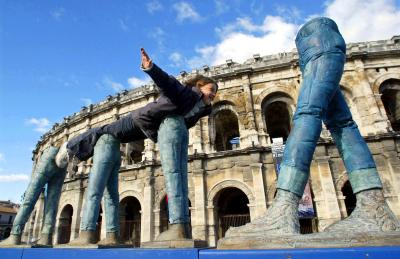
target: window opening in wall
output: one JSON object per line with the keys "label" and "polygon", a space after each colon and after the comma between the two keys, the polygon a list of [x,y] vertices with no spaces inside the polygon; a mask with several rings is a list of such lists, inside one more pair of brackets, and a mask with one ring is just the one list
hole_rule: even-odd
{"label": "window opening in wall", "polygon": [[73,212],[73,207],[69,204],[63,208],[61,213],[60,214],[59,225],[59,229],[58,244],[64,244],[69,243],[71,235],[72,220]]}
{"label": "window opening in wall", "polygon": [[264,114],[265,114],[265,120],[268,134],[271,139],[276,138],[282,138],[285,142],[290,132],[290,115],[289,110],[286,103],[282,101],[275,101],[266,106]]}
{"label": "window opening in wall", "polygon": [[141,225],[141,206],[139,201],[133,196],[130,196],[123,199],[120,204],[120,231],[121,241],[127,244],[131,244],[135,247],[140,247]]}
{"label": "window opening in wall", "polygon": [[221,110],[216,114],[214,119],[215,123],[215,149],[218,151],[224,151],[236,149],[240,146],[239,139],[240,136],[239,131],[238,117],[230,110]]}
{"label": "window opening in wall", "polygon": [[400,80],[394,79],[389,79],[382,83],[378,91],[382,94],[381,99],[385,109],[388,118],[394,131],[400,131]]}
{"label": "window opening in wall", "polygon": [[235,227],[243,225],[250,222],[250,214],[248,205],[249,201],[245,193],[239,189],[234,187],[229,187],[224,189],[219,192],[214,200],[215,207],[216,211],[216,225],[217,235],[218,239],[224,237],[227,230],[231,227]]}

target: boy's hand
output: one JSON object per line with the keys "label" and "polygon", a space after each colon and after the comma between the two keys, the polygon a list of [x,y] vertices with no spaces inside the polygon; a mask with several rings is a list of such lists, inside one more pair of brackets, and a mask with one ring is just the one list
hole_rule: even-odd
{"label": "boy's hand", "polygon": [[152,61],[144,49],[145,48],[141,48],[141,65],[143,69],[147,69],[151,67],[152,65]]}

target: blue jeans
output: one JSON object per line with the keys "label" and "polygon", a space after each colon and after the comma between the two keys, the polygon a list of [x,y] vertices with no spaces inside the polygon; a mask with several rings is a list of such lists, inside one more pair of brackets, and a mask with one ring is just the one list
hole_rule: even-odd
{"label": "blue jeans", "polygon": [[175,224],[187,223],[191,220],[189,218],[188,197],[188,174],[187,170],[188,156],[188,132],[183,116],[171,116],[165,118],[160,125],[158,132],[158,141],[162,166],[162,168],[164,175],[168,199],[169,224]]}
{"label": "blue jeans", "polygon": [[315,148],[321,132],[323,121],[330,132],[344,162],[354,193],[369,189],[382,187],[373,158],[353,119],[339,87],[339,83],[342,75],[346,57],[345,55],[346,45],[334,21],[328,18],[315,18],[304,25],[297,34],[296,43],[299,54],[299,61],[303,79],[294,117],[294,126],[289,136],[286,144],[277,187],[281,189],[290,191],[298,195],[302,196],[309,174],[309,170]]}
{"label": "blue jeans", "polygon": [[59,149],[55,147],[49,147],[44,151],[37,164],[31,180],[25,193],[24,199],[13,223],[11,234],[17,235],[21,235],[25,225],[43,189],[47,182],[47,195],[45,201],[44,221],[42,231],[42,233],[51,234],[54,232],[55,221],[60,197],[63,183],[66,175],[66,169],[58,168],[54,161]]}
{"label": "blue jeans", "polygon": [[81,224],[80,229],[84,231],[92,231],[96,230],[96,225],[99,214],[101,200],[104,192],[104,209],[106,221],[106,232],[119,232],[119,204],[118,181],[118,174],[121,162],[120,146],[120,142],[110,134],[103,134],[98,140],[94,148],[93,165],[89,176],[89,180]]}

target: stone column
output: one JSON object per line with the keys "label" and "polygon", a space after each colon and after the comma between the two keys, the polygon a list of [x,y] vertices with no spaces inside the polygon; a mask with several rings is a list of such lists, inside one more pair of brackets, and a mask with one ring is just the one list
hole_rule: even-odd
{"label": "stone column", "polygon": [[194,218],[192,215],[192,233],[193,239],[207,240],[207,221],[206,200],[207,198],[205,182],[206,181],[205,176],[205,171],[202,167],[202,160],[200,159],[198,160],[193,160],[193,169],[192,173],[194,190],[194,199],[195,199],[194,203],[195,209],[191,212],[194,213]]}
{"label": "stone column", "polygon": [[256,123],[254,107],[253,100],[252,88],[251,87],[249,75],[246,74],[242,76],[242,87],[246,97],[245,104],[245,108],[246,116],[248,120],[248,124],[243,126],[245,126],[245,132],[241,132],[241,142],[240,144],[241,148],[248,147],[255,145],[260,145],[260,141],[258,137],[258,133],[257,130],[258,128]]}
{"label": "stone column", "polygon": [[341,215],[336,195],[336,193],[332,177],[332,173],[329,164],[329,156],[319,156],[314,158],[310,170],[311,183],[312,189],[314,193],[314,201],[316,205],[316,209],[318,217],[319,225],[318,224],[319,231],[323,231],[326,227],[337,221],[341,219]]}
{"label": "stone column", "polygon": [[160,224],[161,226],[160,219],[160,211],[162,210],[158,209],[154,209],[153,211],[154,215],[154,225],[153,229],[154,233],[154,237],[157,237],[160,233]]}
{"label": "stone column", "polygon": [[381,167],[381,163],[376,159],[375,159],[378,169],[379,174],[383,184],[383,189],[384,195],[389,206],[397,217],[400,218],[400,191],[398,187],[400,184],[400,160],[397,153],[394,140],[392,139],[382,139],[383,152],[382,152],[385,159],[384,163]]}
{"label": "stone column", "polygon": [[336,195],[337,195],[338,203],[340,211],[342,218],[343,219],[347,217],[348,216],[347,213],[345,202],[345,198],[346,198],[341,191],[338,191]]}
{"label": "stone column", "polygon": [[153,240],[154,236],[154,223],[153,204],[154,196],[153,181],[152,177],[153,173],[151,166],[147,166],[149,167],[146,167],[148,177],[145,180],[143,205],[142,209],[141,230],[141,242],[148,242]]}
{"label": "stone column", "polygon": [[254,205],[254,215],[252,215],[252,218],[256,218],[261,216],[265,213],[267,208],[266,203],[264,178],[263,177],[262,163],[254,163],[250,165],[250,166],[253,178],[253,189],[255,198]]}
{"label": "stone column", "polygon": [[154,142],[149,139],[145,139],[144,142],[144,146],[145,146],[143,154],[143,160],[146,161],[155,161],[156,159],[156,146]]}
{"label": "stone column", "polygon": [[74,209],[72,217],[71,228],[71,232],[70,241],[74,240],[74,239],[78,238],[80,230],[80,225],[83,211],[84,207],[84,195],[86,188],[85,186],[84,188],[84,179],[79,179],[79,188],[77,194],[76,192],[75,202],[76,206],[73,206]]}
{"label": "stone column", "polygon": [[39,237],[44,219],[44,207],[45,197],[43,192],[42,192],[36,204],[36,211],[37,211],[34,225],[33,236],[34,239]]}
{"label": "stone column", "polygon": [[363,134],[373,133],[374,134],[379,133],[383,133],[387,131],[388,124],[387,119],[383,117],[380,111],[373,92],[370,83],[366,74],[364,64],[361,59],[356,59],[358,60],[354,60],[355,73],[355,77],[357,85],[354,89],[353,93],[355,97],[354,99],[355,101],[358,113],[360,113],[360,118],[363,124],[360,128]]}
{"label": "stone column", "polygon": [[217,242],[218,234],[216,231],[215,212],[218,209],[212,205],[214,204],[208,204],[206,208],[207,210],[208,226],[207,224],[208,231],[207,229],[208,237],[208,243],[210,247],[216,246]]}

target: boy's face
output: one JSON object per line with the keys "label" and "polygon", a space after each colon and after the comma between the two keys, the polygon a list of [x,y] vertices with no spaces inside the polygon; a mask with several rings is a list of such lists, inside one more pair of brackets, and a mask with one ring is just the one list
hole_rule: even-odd
{"label": "boy's face", "polygon": [[216,90],[216,85],[211,83],[209,83],[201,87],[200,91],[202,92],[203,96],[202,95],[203,102],[207,105],[211,104],[211,103],[213,100],[215,98],[217,89]]}

